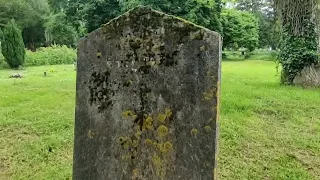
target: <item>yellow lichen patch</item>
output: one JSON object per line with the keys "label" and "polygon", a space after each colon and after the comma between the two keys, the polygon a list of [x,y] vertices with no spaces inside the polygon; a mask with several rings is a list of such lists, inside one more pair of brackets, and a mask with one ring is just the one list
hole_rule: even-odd
{"label": "yellow lichen patch", "polygon": [[196,136],[198,134],[198,130],[194,128],[190,131],[190,132],[192,136]]}
{"label": "yellow lichen patch", "polygon": [[127,155],[129,154],[121,156],[122,161],[123,160],[127,160],[131,159],[131,155]]}
{"label": "yellow lichen patch", "polygon": [[127,118],[135,117],[136,116],[134,112],[129,110],[122,112],[122,117]]}
{"label": "yellow lichen patch", "polygon": [[157,155],[156,155],[152,157],[152,161],[155,166],[161,166],[162,165],[162,161],[160,157]]}
{"label": "yellow lichen patch", "polygon": [[128,137],[120,137],[119,139],[120,145],[124,147],[126,149],[128,149],[132,144],[132,140]]}
{"label": "yellow lichen patch", "polygon": [[162,178],[163,179],[166,173],[165,171],[166,169],[164,168],[165,164],[164,160],[161,159],[158,155],[154,155],[152,158],[153,165],[155,166],[156,174],[157,176],[161,176]]}
{"label": "yellow lichen patch", "polygon": [[205,51],[206,49],[206,47],[205,46],[201,46],[200,49],[200,51]]}
{"label": "yellow lichen patch", "polygon": [[123,146],[125,149],[129,149],[129,148],[131,144],[128,140]]}
{"label": "yellow lichen patch", "polygon": [[138,152],[136,150],[132,152],[132,156],[136,157],[138,154]]}
{"label": "yellow lichen patch", "polygon": [[162,123],[164,123],[166,119],[166,115],[161,113],[158,115],[158,121]]}
{"label": "yellow lichen patch", "polygon": [[169,118],[172,116],[172,112],[171,109],[167,108],[166,108],[165,112],[165,116]]}
{"label": "yellow lichen patch", "polygon": [[203,95],[205,100],[211,100],[214,96],[214,90],[212,89],[208,92],[204,92]]}
{"label": "yellow lichen patch", "polygon": [[151,61],[147,62],[147,65],[154,66],[156,65],[156,61]]}
{"label": "yellow lichen patch", "polygon": [[155,148],[161,151],[162,147],[162,144],[155,142],[153,142],[153,144],[154,148]]}
{"label": "yellow lichen patch", "polygon": [[190,32],[190,39],[193,40],[202,40],[203,38],[203,32],[199,31],[195,31],[197,32]]}
{"label": "yellow lichen patch", "polygon": [[93,139],[94,134],[90,129],[87,134],[87,137],[91,139]]}
{"label": "yellow lichen patch", "polygon": [[138,147],[138,143],[139,144],[137,140],[133,140],[132,143],[132,147]]}
{"label": "yellow lichen patch", "polygon": [[145,130],[152,130],[153,128],[153,120],[149,115],[149,118],[148,116],[144,122],[143,121],[143,125],[142,129]]}
{"label": "yellow lichen patch", "polygon": [[162,151],[160,152],[166,152],[164,153],[171,151],[173,147],[172,143],[171,142],[167,142],[162,145],[160,150]]}
{"label": "yellow lichen patch", "polygon": [[134,169],[132,172],[132,173],[134,176],[138,176],[139,172],[139,170],[138,169]]}
{"label": "yellow lichen patch", "polygon": [[135,133],[135,137],[138,139],[140,139],[142,133],[140,132],[142,131],[138,131]]}
{"label": "yellow lichen patch", "polygon": [[150,139],[146,139],[145,142],[147,145],[153,145],[153,141]]}
{"label": "yellow lichen patch", "polygon": [[160,137],[164,137],[168,135],[168,131],[169,131],[167,127],[163,125],[162,125],[160,126],[159,126],[157,130],[159,138]]}
{"label": "yellow lichen patch", "polygon": [[102,54],[101,52],[97,52],[97,58],[99,58],[103,55]]}
{"label": "yellow lichen patch", "polygon": [[220,83],[218,80],[217,85],[217,90],[216,94],[217,100],[217,106],[216,104],[217,108],[216,111],[217,109],[216,116],[216,121],[220,120],[219,119],[220,113]]}
{"label": "yellow lichen patch", "polygon": [[212,128],[209,126],[205,126],[204,128],[207,133],[208,133],[212,132]]}

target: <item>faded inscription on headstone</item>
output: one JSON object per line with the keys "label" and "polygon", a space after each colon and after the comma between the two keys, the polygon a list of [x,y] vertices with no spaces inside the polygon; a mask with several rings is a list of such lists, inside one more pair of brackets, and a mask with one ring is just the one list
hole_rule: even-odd
{"label": "faded inscription on headstone", "polygon": [[217,143],[217,122],[219,114],[219,101],[221,46],[221,38],[219,34],[181,19],[171,16],[140,6],[102,26],[79,41],[78,50],[75,137],[73,179],[78,180],[134,180],[199,180],[214,179],[216,175]]}

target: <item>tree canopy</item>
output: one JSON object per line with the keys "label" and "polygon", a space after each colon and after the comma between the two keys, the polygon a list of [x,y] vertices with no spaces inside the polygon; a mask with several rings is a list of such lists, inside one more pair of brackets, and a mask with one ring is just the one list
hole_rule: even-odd
{"label": "tree canopy", "polygon": [[224,10],[222,14],[221,15],[222,22],[224,29],[223,33],[224,41],[224,47],[231,47],[236,49],[241,47],[246,48],[251,51],[253,51],[258,44],[259,39],[258,41],[259,36],[258,31],[258,21],[254,15],[247,12],[232,9],[228,10]]}

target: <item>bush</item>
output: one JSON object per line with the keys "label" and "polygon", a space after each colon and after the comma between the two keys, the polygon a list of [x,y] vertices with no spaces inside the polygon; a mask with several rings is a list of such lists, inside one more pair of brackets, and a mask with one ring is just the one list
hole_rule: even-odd
{"label": "bush", "polygon": [[66,47],[68,46],[63,45],[63,46],[58,45],[54,45],[52,46],[39,48],[36,52],[28,51],[27,52],[26,57],[26,61],[25,65],[28,66],[36,66],[47,65],[68,64],[72,64],[76,59],[76,50]]}
{"label": "bush", "polygon": [[245,52],[245,53],[244,57],[241,53],[245,51],[238,50],[240,51],[233,51],[227,50],[223,52],[225,55],[224,60],[230,59],[228,60],[257,60],[272,61],[276,61],[278,53],[277,51],[272,50],[272,51],[265,49],[257,49],[257,50],[250,52]]}
{"label": "bush", "polygon": [[8,67],[7,63],[6,63],[4,58],[1,52],[0,53],[0,69],[8,68]]}
{"label": "bush", "polygon": [[1,42],[2,53],[5,58],[5,60],[10,67],[13,68],[17,68],[24,63],[25,59],[25,49],[21,31],[20,30],[17,26],[14,20],[12,20],[8,22],[8,23],[4,28],[3,35],[1,38]]}

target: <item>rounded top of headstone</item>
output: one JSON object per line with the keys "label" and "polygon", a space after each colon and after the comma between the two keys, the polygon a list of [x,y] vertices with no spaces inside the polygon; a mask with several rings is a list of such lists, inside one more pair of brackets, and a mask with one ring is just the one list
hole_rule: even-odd
{"label": "rounded top of headstone", "polygon": [[193,32],[201,30],[215,35],[220,36],[217,32],[212,31],[204,27],[195,24],[191,22],[181,18],[171,15],[166,14],[159,11],[153,10],[152,8],[145,6],[138,6],[105,24],[100,27],[105,34],[107,39],[112,37],[116,34],[120,32],[125,26],[129,26],[133,30],[137,30],[142,26],[150,28],[166,27],[167,28],[169,27],[176,30],[182,30],[188,32]]}

